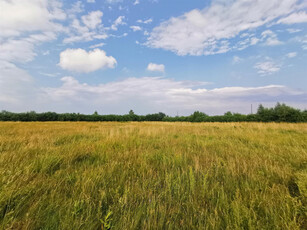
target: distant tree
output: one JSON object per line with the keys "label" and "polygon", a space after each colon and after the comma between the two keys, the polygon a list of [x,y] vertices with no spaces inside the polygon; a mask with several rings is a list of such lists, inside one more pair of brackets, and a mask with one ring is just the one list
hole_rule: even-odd
{"label": "distant tree", "polygon": [[132,110],[130,110],[129,113],[130,117],[131,116],[135,115],[134,111]]}
{"label": "distant tree", "polygon": [[264,108],[264,107],[261,103],[258,108],[257,113],[258,116],[260,121],[265,122],[275,121],[274,120],[274,112],[272,108],[268,109],[270,108]]}
{"label": "distant tree", "polygon": [[138,121],[138,115],[135,114],[133,110],[130,110],[127,118],[123,120],[128,121]]}
{"label": "distant tree", "polygon": [[166,115],[164,113],[160,112],[159,113],[153,114],[149,114],[145,116],[145,120],[148,121],[163,121],[164,117],[166,117]]}
{"label": "distant tree", "polygon": [[245,115],[237,113],[227,112],[223,115],[219,116],[209,116],[201,111],[196,111],[190,116],[180,116],[171,117],[161,112],[153,114],[141,115],[136,115],[133,110],[130,110],[128,114],[124,115],[99,115],[97,111],[90,115],[88,115],[77,113],[68,113],[60,114],[52,112],[37,113],[34,111],[22,113],[14,113],[4,110],[0,111],[0,121],[76,121],[121,121],[119,122],[128,121],[164,121],[177,122],[175,121],[184,122],[238,122],[242,121],[253,122],[259,121],[264,122],[307,122],[307,110],[302,111],[283,104],[277,103],[274,108],[266,108],[260,104],[256,114]]}
{"label": "distant tree", "polygon": [[201,122],[205,121],[205,120],[208,116],[208,115],[204,113],[199,111],[196,111],[191,115],[189,120],[192,122]]}
{"label": "distant tree", "polygon": [[304,120],[303,118],[303,114],[298,110],[288,106],[284,104],[277,103],[274,109],[274,114],[277,122],[300,122]]}

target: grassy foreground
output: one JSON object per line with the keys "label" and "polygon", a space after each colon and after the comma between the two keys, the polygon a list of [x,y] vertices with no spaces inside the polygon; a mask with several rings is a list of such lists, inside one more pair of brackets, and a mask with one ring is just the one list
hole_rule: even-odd
{"label": "grassy foreground", "polygon": [[213,123],[201,123],[197,124],[183,123],[57,123],[0,123],[0,229],[175,229],[307,229],[307,124]]}

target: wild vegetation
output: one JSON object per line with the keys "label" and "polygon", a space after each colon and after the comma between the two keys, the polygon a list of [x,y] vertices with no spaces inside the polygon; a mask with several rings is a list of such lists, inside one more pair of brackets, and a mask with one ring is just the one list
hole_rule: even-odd
{"label": "wild vegetation", "polygon": [[0,229],[197,229],[307,229],[306,205],[307,201],[307,124],[251,123],[244,123],[130,122],[123,123],[111,122],[21,122],[1,122],[0,127]]}
{"label": "wild vegetation", "polygon": [[209,116],[203,112],[197,111],[189,116],[178,116],[174,117],[168,116],[162,112],[153,114],[143,115],[137,115],[131,109],[127,115],[99,115],[96,111],[91,115],[68,113],[60,114],[53,112],[37,113],[33,111],[24,113],[14,113],[6,111],[0,112],[0,121],[122,121],[153,121],[182,122],[290,122],[294,123],[303,122],[307,122],[307,110],[302,111],[283,104],[278,103],[274,108],[265,108],[261,105],[260,105],[256,114],[252,114],[246,115],[237,113],[227,112],[223,115],[217,116]]}

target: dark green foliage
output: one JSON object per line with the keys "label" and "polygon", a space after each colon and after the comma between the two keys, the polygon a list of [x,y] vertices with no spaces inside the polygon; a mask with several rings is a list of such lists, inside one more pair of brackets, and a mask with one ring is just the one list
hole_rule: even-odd
{"label": "dark green foliage", "polygon": [[189,121],[194,122],[201,122],[205,120],[205,119],[209,116],[204,113],[197,111],[196,111],[189,117]]}
{"label": "dark green foliage", "polygon": [[215,116],[211,116],[199,111],[195,111],[191,116],[181,116],[171,117],[161,112],[153,114],[143,115],[136,115],[133,110],[130,110],[128,114],[124,115],[99,115],[96,110],[92,115],[88,115],[77,113],[70,113],[58,114],[53,112],[37,113],[33,111],[24,113],[14,113],[6,111],[0,112],[0,121],[118,121],[122,122],[131,121],[156,121],[179,122],[290,122],[294,123],[303,122],[307,122],[307,110],[302,111],[283,104],[277,103],[274,108],[266,108],[260,105],[256,114],[252,114],[246,115],[237,113],[227,112],[223,115]]}
{"label": "dark green foliage", "polygon": [[273,108],[264,108],[261,104],[258,109],[257,114],[261,121],[268,122],[272,121],[283,122],[302,122],[306,121],[306,116],[305,118],[303,113],[305,113],[297,109],[295,109],[284,104],[277,103],[277,105]]}

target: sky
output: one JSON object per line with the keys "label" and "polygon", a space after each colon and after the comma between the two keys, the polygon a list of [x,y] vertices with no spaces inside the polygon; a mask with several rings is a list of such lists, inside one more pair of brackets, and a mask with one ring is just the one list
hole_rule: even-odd
{"label": "sky", "polygon": [[130,109],[139,114],[163,112],[169,115],[188,115],[197,110],[210,115],[219,114],[229,111],[247,114],[251,112],[251,104],[255,112],[259,104],[266,106],[274,106],[278,101],[300,109],[307,109],[307,1],[301,0],[127,0],[0,0],[0,109],[15,112],[35,111],[39,112],[52,111],[61,113],[68,112],[91,114],[96,110],[100,114],[127,114]]}

